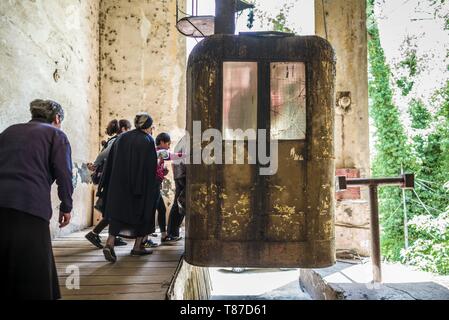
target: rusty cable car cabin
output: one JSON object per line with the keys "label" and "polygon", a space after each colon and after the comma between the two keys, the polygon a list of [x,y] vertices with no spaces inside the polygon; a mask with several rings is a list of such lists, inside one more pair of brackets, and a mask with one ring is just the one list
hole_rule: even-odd
{"label": "rusty cable car cabin", "polygon": [[[238,35],[212,35],[196,46],[189,59],[187,80],[188,90],[187,129],[192,138],[194,120],[200,122],[203,130],[214,128],[223,133],[223,159],[227,156],[225,151],[233,149],[231,156],[236,156],[238,143],[244,143],[246,164],[192,164],[187,167],[186,261],[193,265],[207,267],[285,267],[318,268],[332,266],[335,262],[334,208],[334,108],[335,54],[328,41],[315,36],[305,37],[276,33],[249,33]],[[270,141],[278,141],[278,171],[273,175],[260,175],[260,170],[268,164],[248,159],[254,153],[248,152],[253,139],[236,135],[233,129],[266,129],[268,153],[270,155]]]}

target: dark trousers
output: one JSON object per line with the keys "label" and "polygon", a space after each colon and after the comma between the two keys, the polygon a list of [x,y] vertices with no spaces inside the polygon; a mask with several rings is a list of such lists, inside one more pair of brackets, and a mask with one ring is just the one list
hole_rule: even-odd
{"label": "dark trousers", "polygon": [[175,179],[176,190],[174,202],[173,206],[170,212],[168,226],[168,235],[171,237],[179,237],[180,233],[180,228],[185,217],[185,196],[186,178],[180,179]]}
{"label": "dark trousers", "polygon": [[99,235],[107,226],[108,228],[109,222],[107,219],[103,218],[93,230],[94,233]]}
{"label": "dark trousers", "polygon": [[158,224],[161,232],[165,232],[167,231],[166,212],[166,206],[161,193],[160,195],[157,208],[158,214]]}
{"label": "dark trousers", "polygon": [[2,277],[1,296],[6,296],[6,299],[23,300],[56,300],[61,298],[57,272],[53,254],[49,225],[48,221],[23,212],[12,209],[4,208],[0,208],[0,273]]}
{"label": "dark trousers", "polygon": [[[160,191],[157,197],[156,203],[158,224],[161,232],[165,232],[167,231],[166,212],[166,206],[161,192]],[[161,183],[158,183],[157,188],[158,186],[158,190],[161,190]]]}
{"label": "dark trousers", "polygon": [[103,218],[94,229],[93,231],[94,233],[99,235],[109,224],[109,222],[108,220],[104,218],[104,206],[103,199],[100,197],[99,196],[95,205],[95,208],[102,213],[103,217]]}

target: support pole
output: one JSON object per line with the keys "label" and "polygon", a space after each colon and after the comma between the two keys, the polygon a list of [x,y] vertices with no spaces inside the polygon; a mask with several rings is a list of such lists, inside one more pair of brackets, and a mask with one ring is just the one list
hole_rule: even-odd
{"label": "support pole", "polygon": [[379,213],[378,210],[378,185],[369,185],[370,195],[370,202],[371,224],[371,239],[372,253],[373,275],[373,281],[376,283],[382,283],[381,262],[380,237]]}
{"label": "support pole", "polygon": [[[409,248],[409,244],[408,225],[408,216],[407,212],[406,197],[405,190],[403,187],[402,192],[403,203],[404,225],[404,235],[405,249],[407,249]],[[404,174],[404,171],[402,165],[401,168],[401,173]]]}
{"label": "support pole", "polygon": [[409,244],[408,225],[408,216],[407,211],[406,198],[405,189],[402,189],[403,202],[404,218],[404,235],[405,245],[405,249],[407,249],[409,248]]}
{"label": "support pole", "polygon": [[236,26],[235,22],[236,4],[236,0],[215,0],[216,4],[215,27],[215,34],[235,34]]}

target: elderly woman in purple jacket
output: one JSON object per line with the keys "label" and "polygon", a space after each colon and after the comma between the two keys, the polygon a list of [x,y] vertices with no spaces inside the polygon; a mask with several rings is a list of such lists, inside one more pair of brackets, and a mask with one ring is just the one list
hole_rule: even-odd
{"label": "elderly woman in purple jacket", "polygon": [[59,218],[60,228],[67,226],[71,219],[73,186],[72,181],[72,171],[71,148],[67,137],[60,129],[65,114],[61,106],[54,101],[34,100],[30,106],[32,120],[27,123],[13,125],[0,134],[0,273],[3,277],[2,291],[6,298],[32,300],[52,300],[61,298],[51,242],[49,223],[53,214],[50,195],[52,184],[56,181],[58,188],[58,195],[61,202]]}

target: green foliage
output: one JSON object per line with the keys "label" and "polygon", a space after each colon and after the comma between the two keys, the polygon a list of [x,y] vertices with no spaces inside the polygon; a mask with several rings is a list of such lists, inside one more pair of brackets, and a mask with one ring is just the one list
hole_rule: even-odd
{"label": "green foliage", "polygon": [[283,9],[281,9],[281,10],[278,14],[274,19],[270,19],[273,24],[273,30],[276,31],[283,32],[287,32],[292,33],[293,31],[287,27],[286,26],[287,19],[285,13]]}
{"label": "green foliage", "polygon": [[[368,31],[370,38],[368,45],[371,78],[369,82],[370,107],[370,111],[376,130],[376,150],[377,156],[374,162],[374,175],[394,175],[398,174],[398,170],[403,164],[406,169],[411,169],[411,149],[407,142],[407,138],[401,122],[398,108],[393,104],[393,92],[390,86],[390,69],[386,62],[385,55],[380,43],[379,31],[375,22],[372,22]],[[369,0],[369,15],[370,19],[374,19],[373,4],[375,0]]]}
{"label": "green foliage", "polygon": [[449,275],[449,211],[448,211],[436,217],[429,215],[416,216],[409,224],[414,231],[419,235],[419,237],[408,250],[401,250],[402,262],[414,265],[425,271],[447,275]]}
{"label": "green foliage", "polygon": [[248,15],[248,21],[247,25],[248,29],[252,29],[254,25],[255,18],[254,17],[254,9],[250,9]]}
{"label": "green foliage", "polygon": [[[373,163],[373,176],[398,176],[401,166],[407,171],[414,171],[411,148],[407,140],[406,134],[400,119],[400,112],[393,102],[393,92],[390,86],[390,69],[386,62],[385,55],[380,42],[379,32],[374,13],[374,0],[368,0],[368,26],[369,39],[368,47],[371,78],[369,82],[370,112],[376,131],[376,156]],[[385,257],[396,260],[400,259],[400,251],[403,246],[403,232],[401,214],[397,209],[401,204],[401,192],[396,188],[382,188],[379,193],[382,230],[382,252]]]}
{"label": "green foliage", "polygon": [[417,47],[414,43],[417,37],[412,37],[408,36],[405,40],[402,46],[403,56],[403,60],[397,65],[397,69],[402,71],[402,76],[396,80],[396,84],[399,88],[403,96],[408,96],[413,89],[415,82],[413,78],[419,74],[418,62],[417,51]]}
{"label": "green foliage", "polygon": [[403,96],[407,96],[412,90],[414,85],[414,82],[413,81],[409,81],[407,77],[400,77],[402,78],[398,79],[396,83],[398,87],[402,90],[402,94]]}
{"label": "green foliage", "polygon": [[414,141],[414,148],[419,164],[417,171],[417,177],[424,180],[432,183],[427,183],[418,181],[417,191],[421,196],[422,201],[436,209],[431,212],[436,214],[445,210],[448,205],[449,199],[449,190],[444,188],[444,184],[449,180],[449,118],[448,114],[449,104],[449,79],[444,88],[438,91],[435,95],[434,99],[439,102],[439,107],[435,115],[431,115],[425,107],[423,103],[413,105],[416,100],[412,100],[412,105],[415,109],[415,114],[412,118],[412,127],[418,127],[418,133],[422,129],[427,129],[431,126],[433,127],[427,135],[423,134],[415,136]]}
{"label": "green foliage", "polygon": [[[440,97],[442,101],[441,107],[437,114],[437,116],[441,116],[443,119],[443,121],[449,121],[449,81],[447,81],[445,87],[440,90],[435,95]],[[449,70],[449,64],[448,66],[448,72]]]}
{"label": "green foliage", "polygon": [[412,100],[409,107],[409,114],[412,120],[412,128],[415,129],[425,129],[429,127],[430,123],[432,120],[432,116],[430,112],[429,112],[424,104],[421,100],[412,99]]}
{"label": "green foliage", "polygon": [[[449,79],[444,88],[436,92],[433,101],[423,101],[419,98],[411,96],[418,75],[428,62],[422,63],[417,54],[417,47],[412,38],[407,38],[402,48],[403,60],[395,67],[400,74],[396,79],[386,62],[384,51],[381,46],[379,33],[374,12],[375,0],[368,0],[368,18],[370,77],[369,87],[371,116],[376,130],[376,156],[373,162],[373,175],[378,176],[390,176],[397,175],[401,167],[416,174],[416,193],[407,192],[408,216],[413,219],[410,225],[409,238],[411,245],[408,251],[404,251],[404,241],[402,199],[401,191],[396,188],[382,188],[380,192],[380,207],[382,231],[382,255],[388,259],[396,261],[404,261],[429,271],[444,273],[448,273],[449,263],[447,219],[448,213],[440,214],[447,209],[449,198],[449,190],[443,186],[449,179]],[[401,120],[401,115],[397,107],[393,102],[392,82],[396,84],[404,97],[410,96],[408,114],[411,120],[410,138],[407,134]],[[446,0],[434,1],[436,15],[440,17],[445,13],[443,4]],[[435,230],[437,225],[443,225],[447,228],[439,233]]]}
{"label": "green foliage", "polygon": [[416,49],[413,49],[406,53],[406,57],[405,60],[401,61],[400,64],[401,67],[408,69],[409,73],[409,76],[412,77],[417,75],[418,70],[417,63],[418,65],[417,54]]}
{"label": "green foliage", "polygon": [[[297,0],[292,0],[289,2],[285,2],[282,6],[279,12],[274,17],[269,13],[260,10],[256,8],[255,12],[257,16],[267,27],[274,31],[284,32],[289,33],[296,33],[296,29],[288,27],[288,15],[290,11],[294,6]],[[257,0],[253,2],[257,5]]]}

